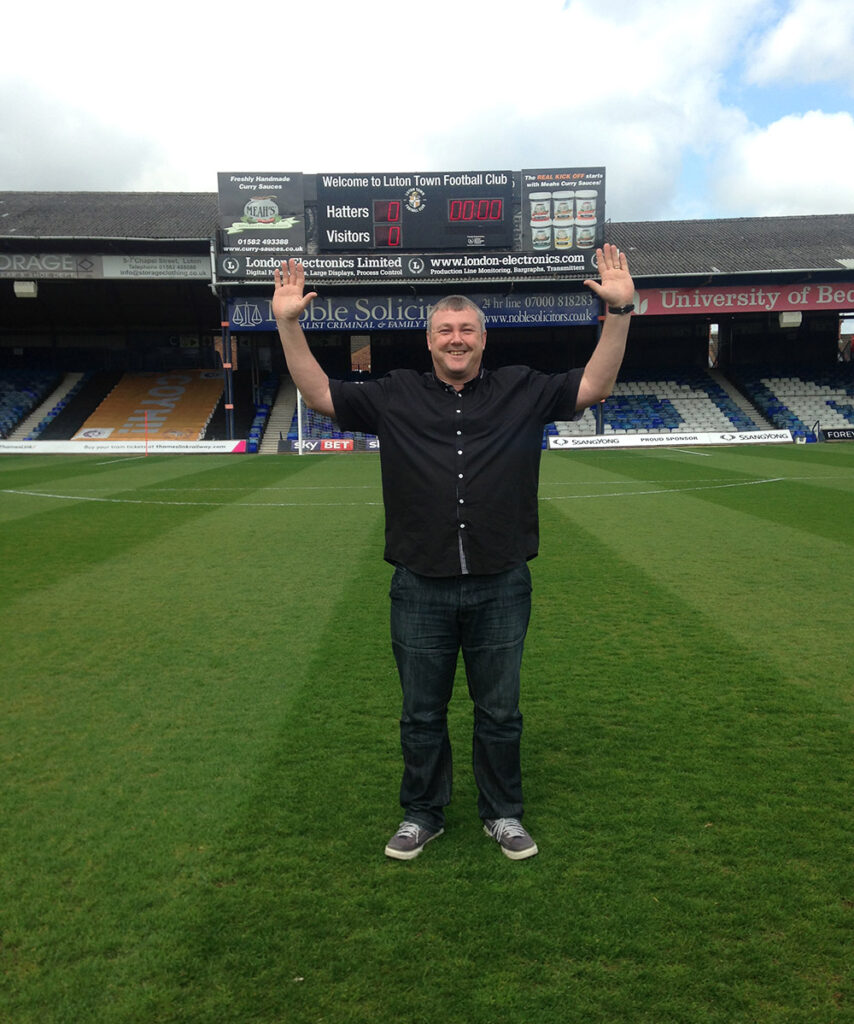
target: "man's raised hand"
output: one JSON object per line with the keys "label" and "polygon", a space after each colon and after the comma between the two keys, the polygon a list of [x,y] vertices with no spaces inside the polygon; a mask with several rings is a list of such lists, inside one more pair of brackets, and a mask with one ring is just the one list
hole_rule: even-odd
{"label": "man's raised hand", "polygon": [[272,303],[272,311],[276,320],[297,320],[317,295],[314,291],[304,294],[305,284],[305,270],[301,261],[292,258],[288,260],[282,260],[280,266],[274,270],[275,286]]}
{"label": "man's raised hand", "polygon": [[583,283],[598,295],[606,305],[620,307],[632,303],[634,296],[634,284],[629,271],[626,255],[614,245],[606,243],[601,249],[597,249],[597,265],[601,282],[587,279]]}

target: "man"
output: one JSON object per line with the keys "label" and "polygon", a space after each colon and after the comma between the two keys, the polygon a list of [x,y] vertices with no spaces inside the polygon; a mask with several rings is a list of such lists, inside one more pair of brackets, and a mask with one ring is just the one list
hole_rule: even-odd
{"label": "man", "polygon": [[356,383],[330,380],[311,354],[298,319],[317,293],[304,294],[304,266],[291,258],[275,271],[273,310],[290,373],[308,406],[337,420],[342,429],[374,433],[379,437],[386,524],[385,558],[395,567],[390,589],[392,644],[402,687],[401,741],[404,763],[400,800],[406,816],[384,850],[391,859],[410,860],[444,831],[444,810],[451,798],[451,753],[446,720],[458,655],[462,650],[470,695],[474,705],[473,764],[483,829],[512,861],[532,857],[539,849],[522,822],[519,685],[522,651],[530,613],[531,583],[527,563],[538,550],[537,490],[543,426],[557,419],[570,419],[610,394],[625,352],[634,288],[625,255],[608,243],[596,253],[600,281],[584,281],[608,308],[598,345],[584,368],[551,375],[518,366],[487,370],[482,363],[487,335],[482,311],[464,296],[448,296],[431,309],[426,330],[433,371],[396,370],[380,380]]}

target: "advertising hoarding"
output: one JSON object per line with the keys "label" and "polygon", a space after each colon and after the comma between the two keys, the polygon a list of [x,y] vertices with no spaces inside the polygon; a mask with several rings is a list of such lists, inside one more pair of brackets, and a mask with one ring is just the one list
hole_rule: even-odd
{"label": "advertising hoarding", "polygon": [[238,274],[245,270],[247,260],[275,256],[279,258],[303,255],[306,250],[305,209],[302,173],[219,172],[218,177],[218,219],[217,252],[222,272],[227,275]]}

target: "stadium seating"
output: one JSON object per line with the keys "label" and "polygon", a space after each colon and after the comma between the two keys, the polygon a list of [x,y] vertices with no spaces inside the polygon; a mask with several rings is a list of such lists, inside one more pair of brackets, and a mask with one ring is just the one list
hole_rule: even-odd
{"label": "stadium seating", "polygon": [[38,413],[38,420],[31,425],[24,421],[18,431],[18,436],[24,431],[26,440],[38,440],[45,431],[70,404],[91,378],[91,373],[67,374],[61,388],[48,397],[48,401],[52,403],[49,408],[37,409],[33,414],[34,418]]}
{"label": "stadium seating", "polygon": [[24,418],[32,412],[56,387],[63,376],[59,373],[50,371],[7,369],[0,371],[0,438],[6,439]]}
{"label": "stadium seating", "polygon": [[275,400],[279,385],[279,377],[274,374],[269,374],[261,381],[259,398],[255,406],[255,415],[249,430],[247,441],[247,453],[257,453]]}
{"label": "stadium seating", "polygon": [[820,370],[796,370],[782,375],[777,367],[757,366],[739,369],[738,380],[741,387],[758,409],[778,428],[792,430],[794,436],[814,440],[816,423],[823,428],[847,428],[854,425],[854,371],[848,363]]}
{"label": "stadium seating", "polygon": [[[721,385],[706,372],[692,368],[680,371],[657,372],[651,375],[635,373],[618,381],[602,408],[604,434],[740,431],[756,429],[757,425],[753,418],[737,406]],[[582,436],[596,433],[596,411],[592,408],[586,410],[579,421],[558,421],[553,432],[565,436]]]}
{"label": "stadium seating", "polygon": [[97,438],[119,440],[147,438],[151,440],[199,440],[204,438],[207,427],[223,394],[223,378],[221,372],[210,370],[179,370],[175,371],[125,374],[74,436],[74,440]]}
{"label": "stadium seating", "polygon": [[[854,370],[849,363],[820,370],[795,370],[784,373],[774,366],[739,367],[729,374],[755,408],[756,420],[741,409],[711,374],[697,367],[679,371],[625,372],[602,407],[604,433],[681,433],[755,430],[765,425],[764,416],[773,427],[791,430],[795,437],[813,441],[817,423],[823,428],[854,426]],[[149,409],[149,438],[201,439],[222,396],[222,375],[215,371],[191,370],[159,373],[126,374],[75,436],[142,437],[141,410]],[[85,383],[86,375],[50,409],[45,400],[54,394],[64,375],[58,372],[10,369],[0,371],[0,438],[8,438],[17,428],[17,435],[36,440]],[[261,383],[247,440],[247,451],[258,452],[279,385],[278,376],[269,373]],[[303,408],[303,438],[353,439],[356,450],[364,450],[375,440],[374,435],[339,431],[333,420]],[[577,421],[548,424],[543,433],[544,448],[550,435],[580,436],[596,434],[596,409],[590,408]],[[287,440],[297,440],[297,416],[294,412]],[[158,394],[168,394],[168,401],[158,405]]]}

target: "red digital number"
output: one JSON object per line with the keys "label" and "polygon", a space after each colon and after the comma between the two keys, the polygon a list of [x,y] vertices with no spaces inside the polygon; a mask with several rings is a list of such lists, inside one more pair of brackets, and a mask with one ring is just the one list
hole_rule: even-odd
{"label": "red digital number", "polygon": [[400,223],[401,204],[399,200],[375,200],[373,204],[374,223]]}
{"label": "red digital number", "polygon": [[453,223],[458,222],[472,222],[501,221],[503,214],[503,199],[450,199],[449,204],[449,221]]}
{"label": "red digital number", "polygon": [[387,225],[375,225],[374,230],[374,244],[376,248],[389,248],[400,247],[402,243],[402,236],[400,225],[389,224]]}

